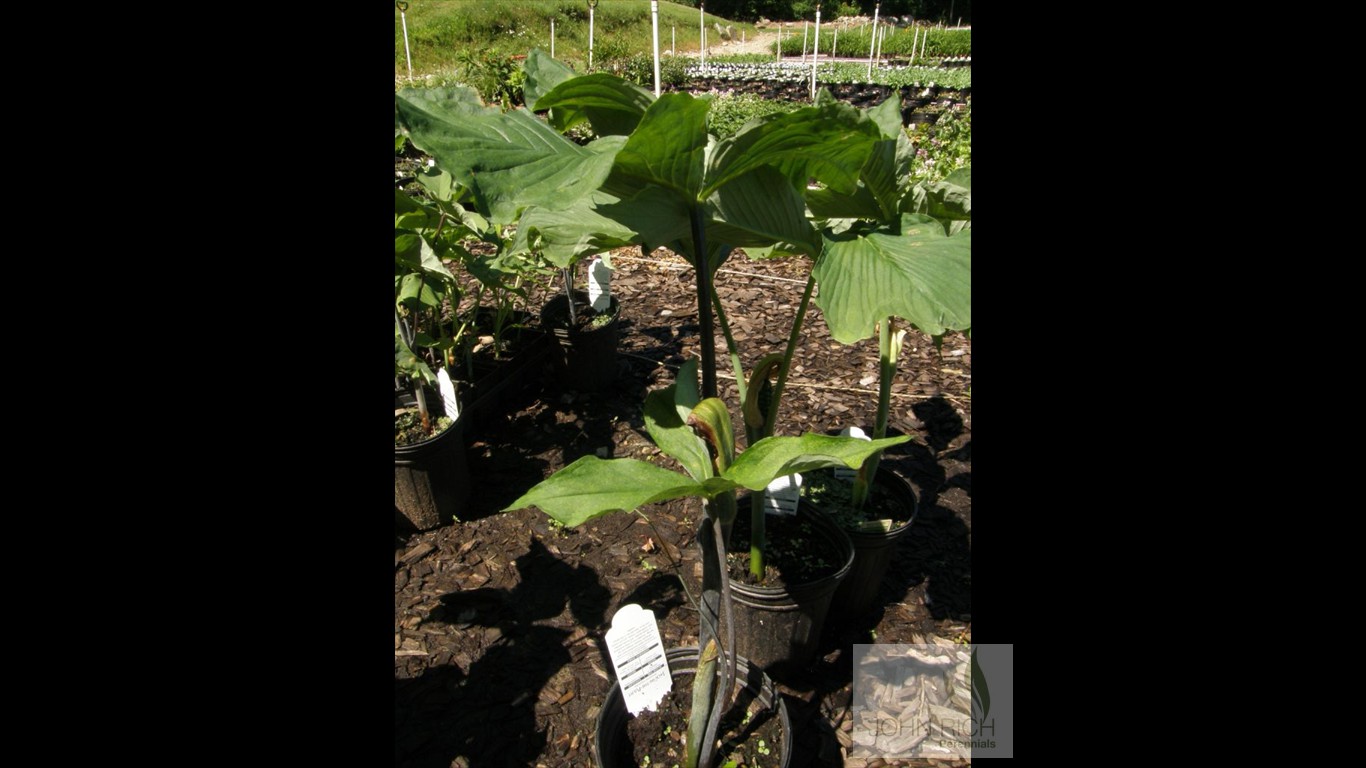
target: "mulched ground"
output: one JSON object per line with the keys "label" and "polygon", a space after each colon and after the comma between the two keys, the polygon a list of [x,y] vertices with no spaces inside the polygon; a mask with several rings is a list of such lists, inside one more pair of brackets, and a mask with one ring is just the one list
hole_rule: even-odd
{"label": "mulched ground", "polygon": [[[635,515],[617,512],[574,530],[556,530],[539,510],[498,512],[532,485],[585,453],[644,458],[658,455],[643,426],[641,407],[646,391],[670,383],[678,366],[700,347],[692,272],[683,260],[663,249],[645,258],[635,249],[617,254],[612,287],[621,304],[620,378],[610,388],[593,394],[565,391],[547,369],[507,415],[470,438],[469,469],[479,483],[469,508],[454,525],[423,533],[395,531],[395,758],[401,767],[591,766],[595,718],[610,686],[611,668],[602,639],[612,615],[625,603],[639,603],[655,612],[666,647],[696,644],[697,615],[684,598],[677,572],[689,577],[699,565],[693,537],[701,511],[697,501],[678,501],[645,508],[656,529]],[[842,756],[847,745],[852,643],[962,642],[971,640],[971,343],[959,334],[947,338],[940,358],[926,336],[910,333],[894,387],[891,425],[917,438],[882,462],[910,480],[920,500],[920,514],[900,547],[875,609],[855,622],[827,624],[820,659],[810,668],[779,679],[791,710],[797,743],[791,766],[865,766]],[[877,339],[847,347],[830,340],[819,309],[812,305],[781,414],[781,435],[871,425],[876,408]],[[746,369],[764,354],[782,349],[809,267],[799,261],[757,262],[736,253],[718,275],[718,289],[731,319]],[[740,423],[733,381],[722,377],[720,391]],[[717,328],[717,348],[724,360],[724,340]],[[543,293],[527,309],[538,312]]]}

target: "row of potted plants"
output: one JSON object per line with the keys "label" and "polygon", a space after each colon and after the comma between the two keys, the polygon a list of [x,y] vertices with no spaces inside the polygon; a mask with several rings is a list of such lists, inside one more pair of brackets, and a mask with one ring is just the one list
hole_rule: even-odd
{"label": "row of potted plants", "polygon": [[[707,134],[708,99],[677,93],[656,97],[610,75],[578,75],[535,51],[527,60],[527,104],[547,114],[544,123],[527,112],[488,110],[455,90],[398,92],[397,118],[411,139],[468,189],[482,216],[518,226],[509,254],[534,254],[559,267],[623,245],[668,246],[694,264],[702,355],[684,365],[673,385],[649,393],[644,404],[644,425],[662,452],[677,462],[682,473],[639,460],[582,457],[529,490],[507,509],[536,506],[564,525],[574,526],[611,512],[678,498],[700,498],[704,514],[696,536],[703,562],[698,649],[670,657],[676,673],[693,672],[684,766],[719,765],[718,734],[735,689],[760,696],[772,686],[763,675],[741,682],[744,669],[778,669],[809,662],[832,598],[843,583],[859,592],[840,603],[855,610],[873,597],[895,537],[904,533],[915,513],[913,492],[877,462],[882,451],[911,438],[886,436],[890,386],[907,325],[935,336],[970,328],[970,175],[965,172],[938,184],[909,183],[915,152],[902,130],[897,98],[871,110],[856,110],[826,95],[797,112],[759,117],[722,141]],[[775,427],[794,352],[817,283],[819,305],[834,339],[849,344],[878,333],[882,364],[878,416],[869,439],[821,434],[778,436]],[[763,357],[747,378],[712,278],[737,246],[751,258],[804,257],[813,263],[786,348]],[[745,447],[718,392],[714,324],[720,324],[740,392]],[[801,473],[811,475],[808,492],[791,518],[766,515],[765,491],[775,480]],[[610,745],[620,743],[624,718],[616,690],[600,715],[597,753],[600,765],[620,764]],[[580,146],[562,134],[586,126],[595,138]],[[854,472],[852,481],[815,473],[837,468]],[[889,523],[870,511],[880,503],[894,508]],[[801,570],[792,553],[805,553],[812,568]],[[739,493],[748,493],[749,515],[741,515]]]}
{"label": "row of potted plants", "polygon": [[[407,525],[423,530],[457,520],[470,492],[464,452],[465,439],[494,425],[545,364],[561,371],[560,381],[577,390],[593,390],[609,384],[615,374],[616,322],[619,306],[615,298],[599,310],[591,305],[584,291],[573,290],[572,263],[559,273],[537,255],[513,250],[510,222],[498,219],[476,196],[474,188],[457,180],[444,166],[421,168],[411,180],[418,183],[413,191],[395,190],[395,496],[397,512]],[[565,290],[534,314],[523,309],[534,285],[546,285],[555,275],[563,275]],[[455,89],[444,95],[469,108],[484,108],[473,93]]]}

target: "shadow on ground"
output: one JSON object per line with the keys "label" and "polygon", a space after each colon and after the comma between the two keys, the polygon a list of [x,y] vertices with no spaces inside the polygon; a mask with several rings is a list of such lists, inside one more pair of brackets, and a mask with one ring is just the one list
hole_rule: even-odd
{"label": "shadow on ground", "polygon": [[528,552],[514,561],[521,578],[515,589],[477,589],[447,594],[424,624],[439,631],[446,627],[467,631],[470,626],[484,626],[485,652],[463,670],[455,663],[431,669],[415,679],[395,679],[395,759],[399,768],[448,768],[456,757],[464,757],[469,768],[533,765],[546,748],[546,735],[537,728],[537,707],[543,687],[572,659],[564,644],[572,631],[535,622],[556,618],[568,603],[575,625],[592,630],[601,629],[611,596],[591,568],[566,564],[533,538]]}

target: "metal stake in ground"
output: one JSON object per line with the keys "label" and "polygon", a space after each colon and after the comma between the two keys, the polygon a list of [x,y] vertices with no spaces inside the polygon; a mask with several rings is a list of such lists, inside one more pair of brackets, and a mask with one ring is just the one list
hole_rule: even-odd
{"label": "metal stake in ground", "polygon": [[589,17],[588,60],[587,68],[591,73],[593,66],[594,36],[594,13],[598,0],[588,0],[589,13]]}
{"label": "metal stake in ground", "polygon": [[654,93],[657,99],[660,95],[660,75],[658,13],[658,0],[651,0],[652,34],[654,65]]}
{"label": "metal stake in ground", "polygon": [[409,4],[404,0],[398,0],[395,7],[400,11],[405,45],[405,52],[407,63],[408,75],[408,79],[412,81],[412,68],[408,34],[406,23],[406,10]]}
{"label": "metal stake in ground", "polygon": [[705,66],[706,51],[705,48],[705,2],[699,2],[699,35],[700,57],[700,66]]}
{"label": "metal stake in ground", "polygon": [[874,56],[876,33],[877,29],[878,17],[880,10],[880,1],[875,7],[875,12],[872,29],[873,33],[870,39],[870,51],[867,77],[867,81],[871,82],[872,71]]}
{"label": "metal stake in ground", "polygon": [[816,85],[817,65],[819,53],[820,6],[818,3],[816,11],[815,30],[812,63],[810,93],[813,103],[816,95]]}

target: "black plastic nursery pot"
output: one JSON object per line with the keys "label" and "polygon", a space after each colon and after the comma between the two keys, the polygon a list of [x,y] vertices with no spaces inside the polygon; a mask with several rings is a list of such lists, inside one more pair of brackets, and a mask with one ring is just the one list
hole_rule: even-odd
{"label": "black plastic nursery pot", "polygon": [[[594,757],[597,768],[636,768],[626,725],[631,714],[626,709],[619,682],[614,684],[598,713],[594,746]],[[742,656],[737,659],[736,676],[736,687],[742,690],[736,703],[742,704],[755,699],[770,712],[776,708],[784,740],[776,747],[780,750],[780,768],[788,768],[791,759],[793,738],[789,713],[785,701],[770,678]],[[680,684],[679,678],[687,675],[688,686],[697,668],[699,649],[694,646],[667,650],[666,657],[675,687]]]}
{"label": "black plastic nursery pot", "polygon": [[556,341],[540,328],[519,328],[515,337],[508,341],[512,350],[505,360],[493,361],[475,361],[472,379],[459,383],[462,399],[462,421],[466,421],[464,435],[467,443],[494,428],[510,413],[515,411],[557,346]]}
{"label": "black plastic nursery pot", "polygon": [[[774,587],[754,586],[732,579],[731,584],[736,632],[737,653],[763,669],[780,676],[790,671],[807,666],[815,658],[826,617],[838,586],[851,571],[854,560],[854,549],[851,540],[832,519],[803,500],[798,505],[797,516],[811,521],[818,535],[835,545],[840,566],[834,573],[810,582]],[[749,515],[749,496],[737,498],[740,514]]]}
{"label": "black plastic nursery pot", "polygon": [[[882,581],[895,554],[897,541],[912,527],[917,510],[917,499],[908,481],[885,466],[879,466],[873,481],[874,487],[880,487],[898,501],[900,506],[907,511],[907,522],[891,529],[873,520],[853,528],[843,528],[853,544],[855,555],[852,569],[836,590],[833,600],[835,614],[846,617],[862,616],[873,605]],[[819,504],[812,502],[813,507],[820,508]]]}
{"label": "black plastic nursery pot", "polygon": [[[574,328],[569,321],[568,296],[561,294],[549,300],[542,309],[541,323],[560,342],[551,349],[551,360],[557,376],[567,388],[579,391],[596,391],[618,379],[619,369],[617,355],[620,309],[617,297],[611,297],[608,313],[610,320],[600,327],[591,327],[587,323]],[[576,316],[580,313],[592,314],[586,291],[574,291]]]}
{"label": "black plastic nursery pot", "polygon": [[[462,414],[455,424],[430,439],[404,446],[395,446],[395,507],[407,524],[418,530],[426,530],[451,523],[468,501],[471,486],[466,460],[466,452],[463,434],[465,418]],[[396,392],[395,408],[416,407],[416,398],[411,391]],[[441,413],[442,400],[434,390],[426,388],[425,397],[430,413]]]}

